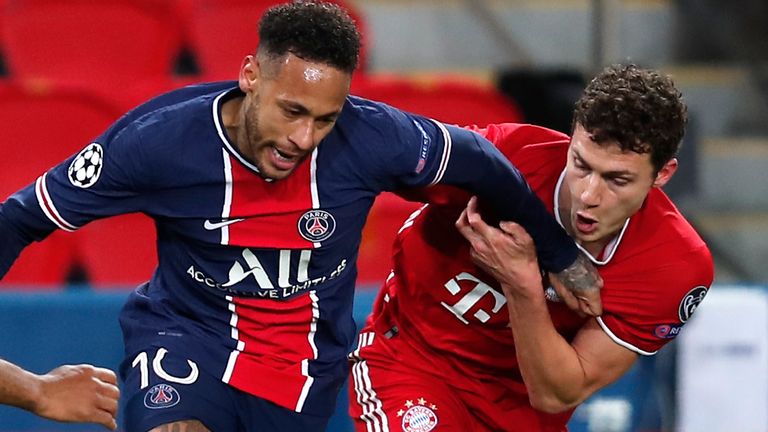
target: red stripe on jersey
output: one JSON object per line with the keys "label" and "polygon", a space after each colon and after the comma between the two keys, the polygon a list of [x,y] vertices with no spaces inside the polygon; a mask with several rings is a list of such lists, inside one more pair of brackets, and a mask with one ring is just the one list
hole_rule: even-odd
{"label": "red stripe on jersey", "polygon": [[62,230],[71,232],[77,230],[78,228],[64,220],[60,215],[51,200],[46,185],[47,173],[46,173],[36,179],[35,190],[39,205],[47,217]]}
{"label": "red stripe on jersey", "polygon": [[309,378],[302,373],[302,361],[316,359],[316,353],[312,343],[314,335],[314,304],[310,295],[302,295],[291,301],[279,301],[259,299],[234,299],[237,327],[240,341],[245,345],[237,357],[232,373],[229,384],[241,390],[269,400],[290,409],[295,409],[303,398],[302,393]]}
{"label": "red stripe on jersey", "polygon": [[300,217],[307,211],[313,208],[311,185],[310,158],[306,158],[287,178],[278,181],[268,182],[237,161],[233,160],[232,167],[232,198],[229,219],[242,218],[246,220],[229,226],[229,245],[274,248],[312,248],[314,244],[300,236],[297,226]]}

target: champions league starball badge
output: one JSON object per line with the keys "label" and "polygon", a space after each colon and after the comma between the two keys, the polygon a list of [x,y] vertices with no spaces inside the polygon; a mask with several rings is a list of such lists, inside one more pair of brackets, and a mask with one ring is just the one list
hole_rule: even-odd
{"label": "champions league starball badge", "polygon": [[94,142],[90,144],[80,152],[73,160],[68,169],[67,175],[70,182],[75,186],[81,188],[87,188],[93,185],[99,179],[103,163],[103,149],[100,144]]}
{"label": "champions league starball badge", "polygon": [[321,242],[326,240],[334,233],[336,226],[335,218],[327,211],[315,209],[307,211],[299,218],[298,225],[298,231],[303,238],[311,242]]}

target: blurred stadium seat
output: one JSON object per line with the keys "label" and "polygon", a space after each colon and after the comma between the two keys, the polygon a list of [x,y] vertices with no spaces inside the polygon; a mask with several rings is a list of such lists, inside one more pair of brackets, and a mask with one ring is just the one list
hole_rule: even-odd
{"label": "blurred stadium seat", "polygon": [[[0,86],[0,124],[6,149],[0,172],[0,199],[4,199],[10,194],[32,182],[46,170],[64,160],[90,142],[122,114],[118,108],[87,90],[68,86],[53,86],[27,87],[11,81]],[[132,283],[148,276],[147,262],[154,262],[154,247],[152,225],[148,219],[142,221],[134,215],[96,222],[76,233],[57,232],[43,242],[34,244],[26,249],[2,281],[3,285],[61,285],[76,267],[81,265],[94,282],[115,284]],[[146,246],[140,249],[136,244],[139,235]]]}
{"label": "blurred stadium seat", "polygon": [[164,0],[12,0],[5,9],[4,38],[8,73],[16,79],[49,81],[87,86],[106,92],[117,101],[136,84],[145,81],[169,80],[180,48],[181,38],[180,25],[175,15],[172,3]]}
{"label": "blurred stadium seat", "polygon": [[523,122],[522,113],[515,103],[491,86],[478,83],[459,77],[436,75],[427,82],[404,77],[386,75],[388,76],[370,76],[364,79],[356,80],[353,84],[352,93],[370,99],[381,101],[401,109],[439,120],[446,123],[464,125],[472,124],[481,125],[504,122]]}
{"label": "blurred stadium seat", "polygon": [[150,218],[142,214],[128,214],[96,221],[87,225],[76,233],[86,275],[91,286],[96,289],[126,288],[130,289],[150,279],[157,264],[155,226]]}
{"label": "blurred stadium seat", "polygon": [[[190,20],[184,27],[188,37],[187,44],[197,62],[201,72],[201,79],[206,81],[227,80],[235,79],[244,56],[254,53],[258,43],[258,24],[262,15],[270,6],[285,2],[274,0],[177,0],[182,9],[182,14]],[[366,33],[365,24],[359,14],[348,4],[342,1],[330,1],[345,7],[356,21],[362,34]],[[365,49],[361,51],[360,71],[365,69]]]}
{"label": "blurred stadium seat", "polygon": [[[32,182],[50,167],[65,159],[89,142],[121,114],[116,108],[87,92],[72,88],[31,88],[8,82],[0,86],[0,127],[3,131],[6,150],[0,174],[0,199],[4,199],[13,192]],[[25,250],[9,273],[3,278],[2,283],[8,285],[43,285],[62,284],[71,268],[79,260],[76,235],[62,232],[57,232],[44,242],[34,244]]]}

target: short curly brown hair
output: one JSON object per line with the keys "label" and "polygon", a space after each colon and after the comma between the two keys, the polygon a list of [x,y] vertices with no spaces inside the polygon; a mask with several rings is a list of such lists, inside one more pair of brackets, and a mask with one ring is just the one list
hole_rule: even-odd
{"label": "short curly brown hair", "polygon": [[581,125],[597,143],[617,141],[623,150],[649,154],[656,173],[670,160],[676,156],[681,145],[687,121],[687,109],[682,99],[681,93],[675,86],[671,78],[656,71],[640,68],[633,64],[618,64],[607,67],[590,82],[575,106],[572,126]]}

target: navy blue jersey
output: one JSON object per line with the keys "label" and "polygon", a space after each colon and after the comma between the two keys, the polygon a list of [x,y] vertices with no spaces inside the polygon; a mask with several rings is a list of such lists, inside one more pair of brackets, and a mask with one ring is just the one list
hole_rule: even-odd
{"label": "navy blue jersey", "polygon": [[[264,179],[228,138],[222,126],[220,107],[225,100],[243,95],[233,82],[188,87],[163,95],[131,111],[80,152],[44,174],[33,184],[14,195],[0,209],[0,241],[12,246],[40,239],[56,228],[72,231],[95,219],[138,211],[155,219],[159,265],[151,280],[132,295],[121,314],[128,358],[163,336],[167,351],[196,349],[199,367],[236,388],[302,413],[329,415],[346,374],[345,357],[356,333],[351,314],[358,248],[365,218],[378,192],[425,187],[441,182],[467,188],[493,204],[501,217],[522,221],[537,242],[545,267],[558,271],[575,260],[576,247],[548,214],[510,163],[488,142],[472,132],[399,111],[380,103],[349,96],[333,130],[288,178],[275,182]],[[17,253],[8,245],[0,256],[0,274],[4,273]]]}

